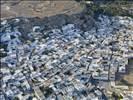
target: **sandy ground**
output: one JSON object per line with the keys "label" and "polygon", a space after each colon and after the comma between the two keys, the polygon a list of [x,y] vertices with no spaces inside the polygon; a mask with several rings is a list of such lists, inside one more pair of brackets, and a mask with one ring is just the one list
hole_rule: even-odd
{"label": "sandy ground", "polygon": [[124,76],[124,80],[125,80],[130,84],[131,84],[130,88],[133,92],[133,60],[132,58],[129,62],[128,69],[129,67],[129,74]]}
{"label": "sandy ground", "polygon": [[128,80],[128,83],[132,84],[132,86],[129,86],[130,90],[132,90],[133,91],[133,73],[130,74],[125,76],[124,77],[124,78],[127,82]]}
{"label": "sandy ground", "polygon": [[[125,75],[124,75],[122,79],[123,79],[127,82],[126,83],[130,84],[128,85],[129,87],[129,89],[133,91],[133,60],[132,58],[129,62],[128,67],[127,65],[128,69],[128,73]],[[126,85],[125,83],[118,81],[115,83]]]}
{"label": "sandy ground", "polygon": [[33,0],[23,0],[25,1],[17,0],[1,0],[1,18],[5,18],[20,17],[24,16],[25,17],[40,17],[40,18],[54,15],[59,14],[67,14],[69,15],[77,13],[81,11],[82,11],[83,8],[75,1],[73,0],[63,0],[65,1],[61,0],[52,0],[54,1],[50,0],[49,1],[47,0],[46,1],[40,0],[41,1]]}

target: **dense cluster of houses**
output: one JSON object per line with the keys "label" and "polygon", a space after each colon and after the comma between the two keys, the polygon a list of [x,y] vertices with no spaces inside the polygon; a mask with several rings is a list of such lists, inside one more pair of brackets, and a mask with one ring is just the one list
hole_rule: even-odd
{"label": "dense cluster of houses", "polygon": [[[27,33],[29,38],[30,39],[23,42],[20,38],[23,33],[18,32],[17,30],[13,32],[8,31],[4,33],[0,33],[1,38],[1,42],[6,48],[0,48],[0,53],[5,53],[7,54],[1,57],[1,70],[0,74],[1,80],[0,100],[10,100],[14,99],[25,100],[107,100],[109,97],[107,93],[112,87],[116,88],[115,82],[116,80],[116,74],[126,74],[126,66],[128,63],[128,58],[133,57],[133,19],[128,17],[117,17],[99,16],[99,21],[97,21],[97,28],[95,27],[89,31],[85,32],[81,30],[76,28],[73,24],[69,24],[65,26],[62,26],[62,29],[55,29],[41,33],[39,30],[40,26],[33,27],[33,31],[31,33]],[[128,90],[128,86],[126,89],[121,86],[121,90],[124,91]],[[132,94],[128,93],[128,97],[133,98]],[[6,25],[6,22],[2,21],[4,22],[0,24]],[[29,41],[34,40],[35,41]]]}

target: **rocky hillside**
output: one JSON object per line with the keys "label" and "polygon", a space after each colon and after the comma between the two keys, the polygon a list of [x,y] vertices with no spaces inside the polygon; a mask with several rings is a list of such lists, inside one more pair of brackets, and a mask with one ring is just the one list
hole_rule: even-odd
{"label": "rocky hillside", "polygon": [[20,0],[1,0],[1,18],[10,18],[23,16],[24,17],[40,17],[40,18],[54,15],[59,14],[70,14],[68,15],[80,12],[82,9],[82,7],[78,4],[80,3],[78,3],[73,0],[69,0],[63,1],[59,0],[55,1],[57,0],[50,1],[46,0],[43,1],[43,0],[36,1],[38,0],[22,0],[24,1]]}

